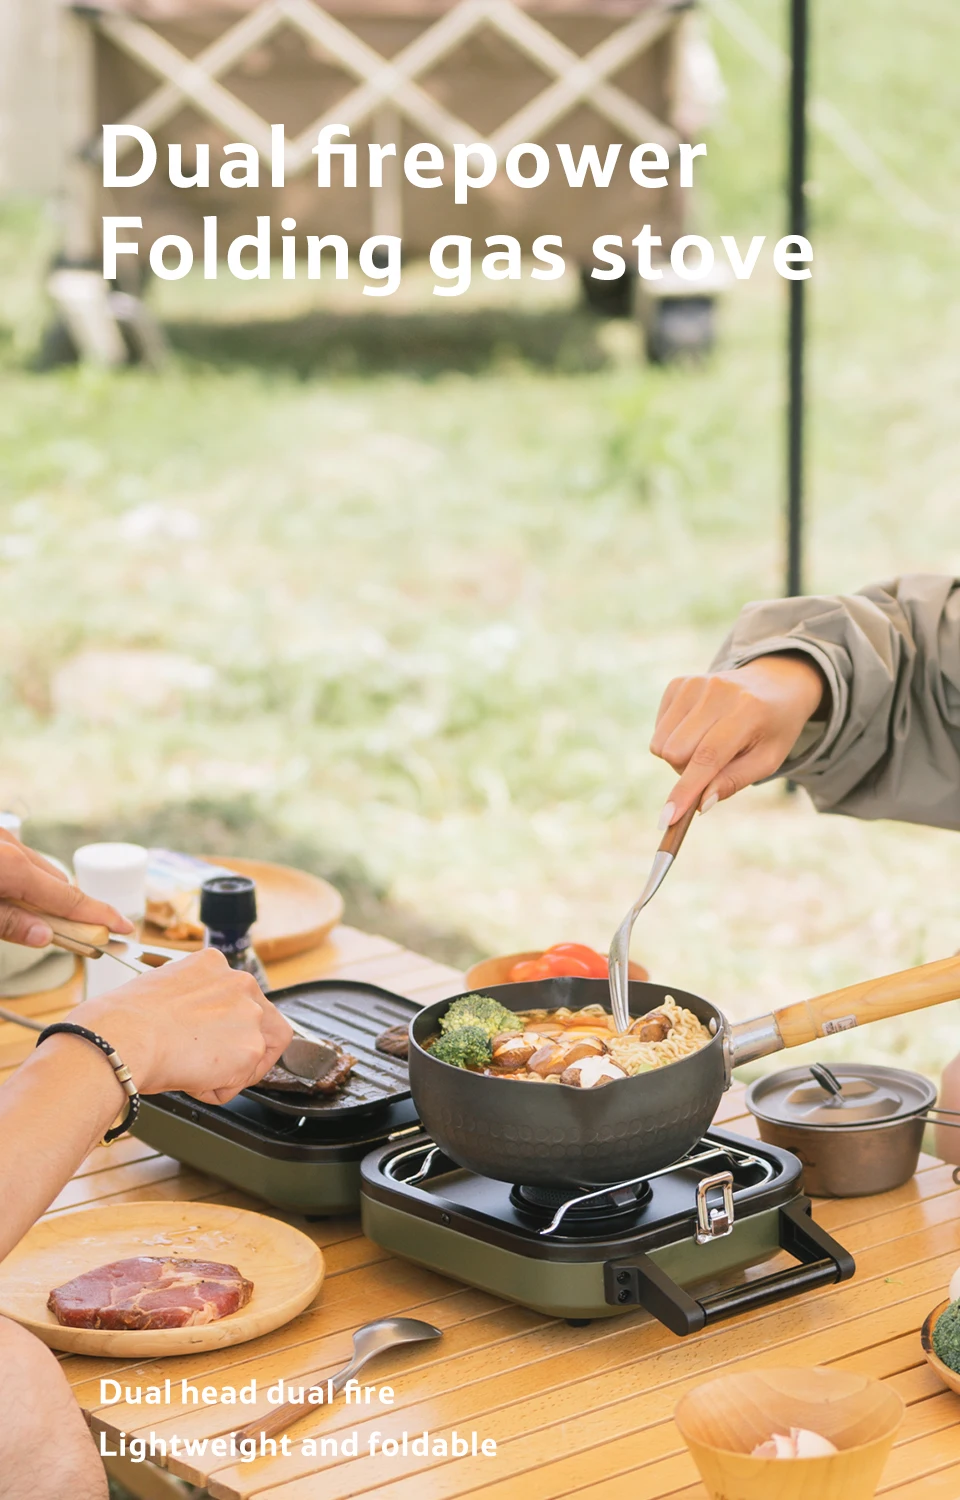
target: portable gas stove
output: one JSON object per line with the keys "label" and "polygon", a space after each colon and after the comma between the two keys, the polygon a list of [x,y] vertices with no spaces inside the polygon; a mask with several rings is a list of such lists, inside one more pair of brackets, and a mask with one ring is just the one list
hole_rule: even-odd
{"label": "portable gas stove", "polygon": [[225,1106],[204,1104],[180,1092],[144,1097],[134,1133],[148,1144],[182,1162],[214,1175],[280,1208],[314,1217],[357,1212],[361,1160],[369,1151],[417,1128],[417,1113],[410,1095],[406,1061],[376,1051],[375,1040],[387,1028],[407,1024],[419,1008],[415,1002],[369,984],[340,981],[313,981],[270,993],[278,1007],[325,1039],[340,1042],[358,1061],[347,1083],[332,1096],[306,1096],[251,1088]]}
{"label": "portable gas stove", "polygon": [[[575,1190],[514,1186],[460,1169],[424,1132],[384,1145],[366,1157],[361,1166],[361,1209],[364,1232],[376,1243],[415,1262],[532,1309],[578,1323],[643,1306],[676,1334],[688,1334],[724,1317],[853,1276],[854,1259],[810,1217],[810,1200],[801,1193],[801,1163],[786,1151],[713,1128],[682,1160],[654,1174],[608,1188]],[[789,1252],[800,1264],[732,1282],[732,1274],[767,1262],[780,1251]]]}

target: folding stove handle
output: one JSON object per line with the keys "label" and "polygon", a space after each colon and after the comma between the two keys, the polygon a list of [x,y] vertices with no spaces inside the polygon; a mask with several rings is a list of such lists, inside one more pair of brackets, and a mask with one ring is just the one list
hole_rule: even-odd
{"label": "folding stove handle", "polygon": [[675,1281],[649,1255],[642,1253],[605,1264],[605,1293],[607,1304],[620,1307],[642,1306],[680,1337],[701,1330],[709,1323],[790,1297],[798,1293],[849,1279],[855,1272],[854,1258],[811,1218],[810,1198],[800,1198],[779,1209],[779,1244],[800,1264],[696,1299]]}

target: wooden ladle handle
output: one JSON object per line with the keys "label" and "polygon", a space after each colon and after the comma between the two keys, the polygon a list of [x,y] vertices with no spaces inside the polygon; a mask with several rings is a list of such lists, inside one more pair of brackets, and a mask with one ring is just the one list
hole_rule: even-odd
{"label": "wooden ladle handle", "polygon": [[812,999],[787,1006],[772,1013],[786,1048],[794,1047],[816,1039],[874,1021],[902,1015],[948,1001],[960,998],[960,955],[871,980],[865,981]]}
{"label": "wooden ladle handle", "polygon": [[233,1434],[237,1441],[248,1439],[258,1440],[262,1434],[266,1438],[274,1437],[284,1432],[296,1422],[309,1413],[316,1414],[326,1409],[311,1403],[288,1402],[283,1404],[259,1420],[254,1420]]}
{"label": "wooden ladle handle", "polygon": [[659,846],[659,852],[667,853],[675,858],[698,810],[698,805],[694,804],[679,820],[668,828]]}

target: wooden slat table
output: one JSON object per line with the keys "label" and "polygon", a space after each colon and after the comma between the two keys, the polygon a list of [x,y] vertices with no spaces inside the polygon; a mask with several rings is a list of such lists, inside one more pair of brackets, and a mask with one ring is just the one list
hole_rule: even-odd
{"label": "wooden slat table", "polygon": [[[363,1495],[383,1500],[452,1500],[469,1494],[488,1500],[548,1500],[575,1494],[583,1500],[704,1500],[704,1491],[671,1418],[680,1394],[714,1373],[758,1365],[821,1364],[883,1378],[904,1397],[908,1411],[879,1491],[900,1500],[958,1500],[960,1491],[960,1399],[945,1389],[921,1357],[918,1329],[960,1261],[960,1195],[949,1166],[925,1156],[913,1181],[882,1197],[818,1203],[815,1216],[857,1256],[855,1280],[751,1313],[681,1341],[641,1312],[575,1329],[391,1257],[364,1238],[354,1217],[303,1225],[327,1256],[328,1277],[316,1302],[289,1325],[255,1342],[205,1355],[135,1364],[70,1357],[62,1365],[95,1430],[115,1446],[120,1433],[203,1442],[258,1414],[260,1407],[101,1405],[99,1381],[107,1375],[135,1388],[188,1378],[192,1385],[241,1386],[256,1376],[260,1392],[272,1382],[316,1383],[347,1359],[355,1327],[378,1315],[407,1312],[443,1327],[444,1340],[385,1360],[370,1378],[394,1386],[395,1408],[323,1407],[292,1428],[292,1454],[242,1463],[202,1455],[167,1457],[164,1472],[205,1487],[219,1500],[341,1500]],[[242,1194],[128,1139],[93,1153],[49,1211],[57,1215],[87,1204],[165,1198],[204,1200],[263,1208]],[[272,967],[277,985],[323,975],[365,978],[428,1002],[460,988],[460,975],[381,938],[340,927],[323,948]],[[369,1434],[449,1437],[452,1429],[496,1441],[496,1457],[370,1457]],[[360,1456],[300,1457],[303,1437],[343,1438],[356,1429]],[[76,1001],[76,984],[54,994],[12,1002],[32,1015],[54,1016]],[[0,1069],[11,1070],[33,1044],[15,1026],[0,1026]],[[725,1097],[717,1120],[753,1135],[740,1088]],[[146,1465],[124,1471],[146,1498],[167,1493],[165,1474]]]}

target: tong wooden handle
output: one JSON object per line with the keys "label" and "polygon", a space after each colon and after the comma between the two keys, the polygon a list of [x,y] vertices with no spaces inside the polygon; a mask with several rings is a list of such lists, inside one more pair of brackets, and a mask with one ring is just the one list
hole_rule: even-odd
{"label": "tong wooden handle", "polygon": [[38,917],[50,926],[53,936],[53,945],[83,957],[101,957],[103,948],[110,942],[110,933],[107,926],[77,922],[47,913],[27,903],[11,902],[13,906]]}

